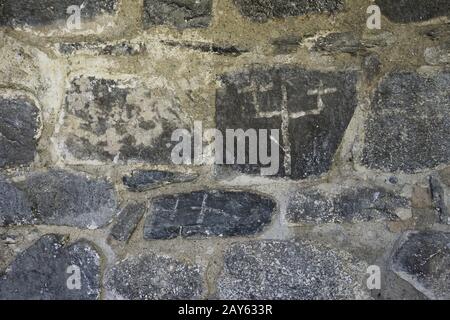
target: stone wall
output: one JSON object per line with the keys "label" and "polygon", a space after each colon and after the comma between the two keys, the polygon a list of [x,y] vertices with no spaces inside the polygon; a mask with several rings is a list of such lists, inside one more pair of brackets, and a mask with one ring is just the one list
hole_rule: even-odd
{"label": "stone wall", "polygon": [[[49,0],[31,1],[1,0],[0,13],[0,299],[236,299],[450,299],[450,29],[448,0],[375,0],[381,11],[381,29],[367,28],[369,0],[196,0],[90,0],[81,7],[79,30],[71,27],[67,7],[81,5],[83,0]],[[174,165],[171,159],[173,130],[193,127],[198,120],[205,128],[280,129],[280,169],[275,176],[263,176],[264,163],[245,165],[196,164]],[[369,277],[374,265],[381,269],[381,287],[372,286]]]}

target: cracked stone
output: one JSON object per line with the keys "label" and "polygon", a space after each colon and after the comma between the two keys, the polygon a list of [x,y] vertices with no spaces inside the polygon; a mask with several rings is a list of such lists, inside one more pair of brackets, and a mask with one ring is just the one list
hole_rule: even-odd
{"label": "cracked stone", "polygon": [[[99,254],[93,245],[84,240],[68,245],[64,237],[56,235],[45,235],[26,250],[20,253],[4,273],[0,275],[0,300],[91,300],[98,299],[100,295],[100,258]],[[80,269],[80,289],[69,289],[68,283],[70,277],[76,275],[76,271],[71,271],[71,265]]]}
{"label": "cracked stone", "polygon": [[26,197],[25,193],[12,184],[2,177],[0,175],[0,226],[16,225],[29,224],[34,221],[33,215],[31,210],[31,206]]}
{"label": "cracked stone", "polygon": [[147,210],[147,207],[145,203],[131,203],[126,206],[122,211],[117,219],[117,220],[111,231],[110,235],[116,240],[121,241],[128,241],[134,231]]}
{"label": "cracked stone", "polygon": [[180,29],[191,28],[204,28],[209,26],[212,16],[212,0],[144,0],[143,24],[145,28],[149,28],[153,26],[162,25],[169,25]]}
{"label": "cracked stone", "polygon": [[355,259],[347,253],[305,242],[285,241],[255,241],[246,243],[237,243],[233,245],[226,251],[224,259],[224,266],[217,282],[217,294],[220,299],[283,300],[312,300],[347,299],[361,299],[367,296],[364,288],[365,283],[363,277],[366,270],[364,262],[355,263]]}
{"label": "cracked stone", "polygon": [[402,171],[408,173],[412,173],[437,166],[441,164],[450,162],[450,96],[447,91],[450,84],[450,72],[444,71],[425,76],[414,72],[393,72],[383,79],[376,91],[365,126],[366,130],[362,161],[364,165],[370,168],[390,172]]}
{"label": "cracked stone", "polygon": [[66,171],[58,170],[51,170],[43,173],[34,173],[27,177],[23,187],[28,199],[32,206],[34,215],[38,219],[39,224],[58,225],[92,229],[96,229],[104,226],[110,222],[116,213],[116,197],[113,185],[102,179],[95,179],[82,174],[74,174]]}
{"label": "cracked stone", "polygon": [[409,232],[403,235],[396,250],[392,255],[391,268],[400,277],[408,282],[421,292],[431,299],[441,299],[446,300],[450,299],[450,233],[427,231],[421,232]]}
{"label": "cracked stone", "polygon": [[31,102],[24,98],[11,99],[0,96],[0,168],[24,165],[27,165],[33,162],[36,153],[37,141],[40,119],[40,110]]}
{"label": "cracked stone", "polygon": [[172,132],[177,129],[190,127],[189,122],[181,109],[178,99],[166,88],[157,87],[149,89],[140,81],[125,81],[82,76],[73,79],[66,95],[64,123],[56,139],[61,153],[68,162],[83,163],[95,161],[100,162],[142,162],[156,164],[172,164],[171,155],[173,144],[171,140]]}
{"label": "cracked stone", "polygon": [[124,176],[123,181],[124,185],[131,191],[136,192],[141,192],[146,191],[157,188],[169,184],[176,183],[189,182],[193,181],[197,178],[197,174],[187,174],[174,172],[153,170],[137,170],[132,172],[130,176]]}
{"label": "cracked stone", "polygon": [[399,220],[398,213],[404,214],[401,210],[410,209],[410,201],[380,188],[363,188],[358,187],[354,188],[342,187],[335,193],[328,193],[315,188],[311,188],[296,192],[289,201],[286,218],[289,223],[349,223],[375,221],[395,221]]}
{"label": "cracked stone", "polygon": [[88,1],[80,0],[51,0],[29,1],[25,1],[3,0],[0,6],[0,25],[20,26],[24,26],[28,25],[35,26],[49,25],[55,22],[67,20],[70,15],[66,12],[71,5],[78,5],[81,9],[81,19],[91,18],[104,13],[115,13],[117,5],[117,0],[92,0]]}
{"label": "cracked stone", "polygon": [[446,0],[429,0],[425,1],[421,0],[376,0],[375,4],[379,6],[383,15],[387,17],[392,21],[398,23],[405,23],[425,21],[434,18],[448,15],[450,12],[450,3]]}
{"label": "cracked stone", "polygon": [[200,299],[205,291],[203,280],[203,271],[199,266],[186,263],[169,257],[156,255],[157,254],[151,254],[128,258],[118,263],[106,272],[107,299],[145,300],[189,300]]}
{"label": "cracked stone", "polygon": [[[216,94],[216,123],[224,138],[224,145],[228,142],[225,134],[227,129],[256,129],[266,129],[270,135],[272,129],[279,129],[279,145],[268,143],[269,155],[275,147],[280,149],[278,176],[301,179],[326,173],[331,167],[333,159],[355,110],[357,103],[356,89],[357,73],[352,71],[324,72],[311,70],[290,66],[267,68],[256,66],[245,70],[227,74],[221,77],[221,85]],[[260,156],[257,164],[249,164],[249,146],[252,142],[246,145],[246,164],[222,165],[217,167],[230,169],[247,174],[260,174],[262,169],[269,167],[262,164]],[[237,145],[233,153],[237,154]]]}
{"label": "cracked stone", "polygon": [[342,0],[322,0],[318,1],[300,0],[267,0],[263,1],[245,0],[233,0],[234,4],[236,5],[243,16],[247,17],[256,22],[265,22],[271,19],[305,15],[311,13],[321,13],[325,12],[332,13],[342,10],[344,8],[344,4]]}
{"label": "cracked stone", "polygon": [[171,239],[180,236],[185,238],[192,237],[219,236],[226,237],[251,235],[261,232],[271,221],[272,213],[276,206],[275,202],[268,198],[256,194],[245,192],[214,191],[203,191],[167,196],[155,199],[152,204],[151,215],[147,218],[144,228],[144,238],[148,240],[157,239]]}

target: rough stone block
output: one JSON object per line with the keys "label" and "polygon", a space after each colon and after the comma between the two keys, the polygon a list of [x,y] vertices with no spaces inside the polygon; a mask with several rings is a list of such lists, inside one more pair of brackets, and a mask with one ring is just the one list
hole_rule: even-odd
{"label": "rough stone block", "polygon": [[300,0],[267,0],[263,1],[245,0],[233,0],[242,15],[249,18],[254,21],[261,22],[265,22],[270,19],[279,18],[283,18],[293,16],[299,16],[311,13],[318,13],[327,12],[332,13],[344,9],[344,4],[342,0],[322,0],[318,1]]}
{"label": "rough stone block", "polygon": [[418,290],[431,299],[442,299],[446,300],[450,299],[450,233],[427,231],[421,232],[409,232],[402,236],[396,250],[392,256],[391,267],[394,272],[402,278],[410,283]]}
{"label": "rough stone block", "polygon": [[0,168],[5,167],[14,167],[29,164],[34,161],[40,127],[40,111],[34,103],[24,98],[15,98],[11,99],[6,97],[0,96]]}
{"label": "rough stone block", "polygon": [[276,205],[271,199],[247,192],[233,192],[212,190],[214,191],[202,191],[163,197],[154,200],[152,204],[151,215],[147,218],[144,229],[144,238],[149,240],[154,239],[170,239],[178,237],[211,236],[221,236],[226,237],[252,235],[262,231],[264,227],[270,223],[273,211]]}
{"label": "rough stone block", "polygon": [[106,272],[106,277],[107,299],[153,300],[183,300],[200,299],[205,291],[202,276],[203,272],[199,266],[188,264],[169,257],[161,256],[153,254],[128,258],[118,263]]}
{"label": "rough stone block", "polygon": [[170,25],[180,29],[191,28],[203,28],[209,26],[212,16],[212,0],[144,0],[144,8],[143,19],[144,27],[148,28],[157,25]]}
{"label": "rough stone block", "polygon": [[[354,71],[325,72],[303,69],[292,65],[272,68],[255,67],[245,70],[221,76],[222,87],[217,90],[216,99],[216,123],[224,138],[224,145],[227,144],[226,129],[260,130],[265,128],[270,135],[271,129],[279,129],[280,156],[278,176],[289,177],[293,179],[301,179],[328,172],[357,104],[356,88],[357,75]],[[258,174],[265,166],[261,165],[260,158],[257,165],[245,164],[223,165],[248,174]],[[246,158],[248,164],[249,142],[246,146]],[[238,153],[235,144],[234,156]]]}
{"label": "rough stone block", "polygon": [[423,75],[413,72],[393,72],[383,79],[376,91],[372,102],[370,111],[366,124],[365,143],[363,151],[363,164],[370,168],[390,172],[402,171],[408,173],[412,173],[435,167],[440,164],[450,162],[450,97],[448,90],[450,83],[450,72],[443,71],[427,75]]}
{"label": "rough stone block", "polygon": [[328,248],[318,246],[305,242],[281,241],[254,241],[254,242],[234,244],[225,253],[223,270],[217,282],[217,294],[220,299],[287,300],[361,299],[367,296],[362,278],[365,272],[364,263],[360,265],[353,264],[352,257],[346,253]]}
{"label": "rough stone block", "polygon": [[289,201],[287,212],[287,220],[291,223],[350,223],[374,221],[395,221],[400,219],[396,213],[400,210],[411,210],[410,203],[407,199],[387,191],[380,188],[348,187],[340,189],[335,193],[328,193],[316,188],[311,188],[301,191],[296,192]]}
{"label": "rough stone block", "polygon": [[92,0],[88,1],[82,0],[26,0],[22,1],[4,0],[0,4],[0,25],[25,26],[25,25],[36,26],[48,25],[58,21],[68,19],[70,15],[66,12],[70,6],[76,5],[81,8],[81,18],[92,18],[103,13],[113,13],[117,8],[117,0]]}
{"label": "rough stone block", "polygon": [[[0,276],[0,300],[91,300],[98,299],[100,295],[100,256],[96,249],[88,242],[83,240],[68,245],[62,236],[52,235],[46,235],[41,238],[33,245],[18,255],[4,274]],[[69,277],[79,275],[79,289],[69,288],[68,283],[76,285],[77,281],[71,282]]]}

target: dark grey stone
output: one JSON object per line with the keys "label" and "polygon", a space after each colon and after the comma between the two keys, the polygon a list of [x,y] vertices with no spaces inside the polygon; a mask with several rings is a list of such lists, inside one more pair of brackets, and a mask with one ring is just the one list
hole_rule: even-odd
{"label": "dark grey stone", "polygon": [[16,225],[29,224],[34,221],[30,203],[28,201],[24,193],[12,184],[2,177],[0,175],[0,226]]}
{"label": "dark grey stone", "polygon": [[299,47],[302,41],[302,38],[296,35],[289,35],[287,36],[283,36],[272,40],[272,44],[274,47],[274,53],[278,55],[289,54],[295,52]]}
{"label": "dark grey stone", "polygon": [[112,162],[116,160],[124,162],[130,161],[157,164],[172,164],[171,153],[173,145],[171,138],[173,131],[177,129],[191,127],[181,119],[186,118],[182,111],[177,98],[166,88],[147,89],[142,82],[137,80],[135,84],[118,80],[82,76],[73,79],[66,94],[64,123],[57,138],[61,146],[60,151],[65,158],[75,162],[82,161],[93,161]]}
{"label": "dark grey stone", "polygon": [[365,49],[361,42],[359,38],[352,32],[346,32],[344,33],[332,33],[322,37],[319,37],[312,48],[313,51],[324,51],[330,53],[340,52],[344,53],[355,54]]}
{"label": "dark grey stone", "polygon": [[178,237],[211,236],[221,236],[226,237],[252,235],[262,231],[264,227],[270,223],[273,211],[276,206],[275,202],[268,198],[256,194],[245,192],[213,191],[203,191],[167,196],[155,199],[152,204],[151,215],[147,218],[144,228],[144,238],[149,240],[154,239],[170,239]]}
{"label": "dark grey stone", "polygon": [[289,201],[286,219],[291,223],[349,223],[373,221],[395,221],[399,219],[396,213],[396,209],[410,209],[410,202],[405,198],[396,195],[380,188],[373,188],[356,187],[352,188],[343,188],[336,194],[328,194],[315,188],[311,188],[295,193]]}
{"label": "dark grey stone", "polygon": [[225,254],[223,270],[217,282],[217,294],[220,299],[283,300],[361,299],[366,298],[367,294],[364,290],[365,283],[362,279],[366,270],[363,266],[360,270],[353,264],[351,256],[346,253],[315,245],[308,242],[278,241],[257,241],[245,243],[238,243],[231,246]]}
{"label": "dark grey stone", "polygon": [[[69,245],[62,236],[52,235],[45,235],[30,247],[18,255],[3,275],[0,276],[0,300],[81,300],[89,300],[98,299],[100,295],[100,257],[93,245],[83,240]],[[77,266],[80,270],[80,289],[69,289],[67,284],[69,279],[74,274],[68,267]]]}
{"label": "dark grey stone", "polygon": [[146,52],[146,47],[144,43],[131,43],[127,41],[122,41],[124,42],[108,44],[99,42],[85,43],[86,42],[65,43],[61,43],[58,48],[60,53],[68,55],[74,54],[80,51],[91,51],[97,54],[101,55],[124,56],[132,56],[140,54]]}
{"label": "dark grey stone", "polygon": [[144,8],[143,19],[144,27],[147,28],[157,25],[169,25],[174,26],[180,29],[191,28],[203,28],[209,26],[212,16],[212,0],[144,0]]}
{"label": "dark grey stone", "polygon": [[213,43],[204,42],[186,41],[162,40],[160,42],[172,47],[176,47],[185,48],[198,51],[203,52],[211,53],[219,55],[232,56],[236,57],[248,52],[248,49],[238,47],[233,45],[224,45]]}
{"label": "dark grey stone", "polygon": [[411,72],[393,72],[383,79],[376,91],[366,123],[365,144],[363,151],[363,164],[372,169],[377,169],[389,172],[402,171],[408,173],[412,173],[439,165],[450,161],[450,94],[448,88],[450,84],[450,72],[443,71],[426,76]]}
{"label": "dark grey stone", "polygon": [[203,272],[199,266],[186,263],[169,257],[161,256],[152,253],[147,255],[128,258],[118,263],[112,268],[106,272],[106,278],[107,298],[112,299],[141,300],[187,300],[200,299],[205,291],[204,283],[202,278]]}
{"label": "dark grey stone", "polygon": [[121,212],[115,224],[112,229],[110,234],[115,240],[122,241],[128,241],[147,209],[146,203],[131,203],[126,206]]}
{"label": "dark grey stone", "polygon": [[47,172],[30,174],[25,183],[24,190],[30,203],[31,203],[34,213],[40,224],[59,225],[93,229],[99,228],[104,226],[110,222],[116,213],[116,196],[112,184],[102,179],[94,179],[81,174],[75,174],[60,170],[52,170]]}
{"label": "dark grey stone", "polygon": [[446,202],[450,203],[450,195],[446,195],[446,193],[440,181],[436,177],[432,176],[429,178],[430,184],[430,190],[432,201],[440,223],[446,224],[450,224],[450,210]]}
{"label": "dark grey stone", "polygon": [[417,289],[431,299],[442,299],[446,300],[450,299],[450,233],[427,231],[422,232],[409,232],[402,236],[400,240],[397,248],[392,255],[391,267],[394,272],[403,279],[407,281]]}
{"label": "dark grey stone", "polygon": [[234,0],[234,2],[243,16],[247,17],[254,21],[261,22],[265,22],[270,19],[277,18],[283,18],[293,16],[299,16],[311,13],[320,13],[327,12],[332,13],[344,9],[344,4],[342,0],[319,0],[315,1],[305,0],[266,0],[262,1],[246,0]]}
{"label": "dark grey stone", "polygon": [[20,98],[16,99],[11,99],[0,97],[0,168],[24,165],[29,164],[34,161],[37,143],[36,137],[39,129],[39,119],[40,113],[38,108],[28,100]]}
{"label": "dark grey stone", "polygon": [[117,0],[91,0],[87,1],[83,0],[41,0],[37,1],[27,0],[22,1],[4,0],[0,4],[0,25],[25,25],[38,26],[50,24],[60,20],[65,20],[71,15],[67,13],[67,8],[73,5],[84,6],[81,10],[81,18],[91,18],[103,13],[111,13],[115,12],[117,5]]}
{"label": "dark grey stone", "polygon": [[446,0],[376,0],[375,4],[379,6],[383,15],[387,17],[392,21],[398,23],[405,23],[425,21],[437,17],[449,15],[450,11],[450,2]]}
{"label": "dark grey stone", "polygon": [[363,68],[365,76],[367,80],[372,81],[375,77],[379,75],[382,67],[382,64],[377,54],[369,54],[368,56],[364,57],[363,64]]}
{"label": "dark grey stone", "polygon": [[132,172],[130,176],[123,176],[123,182],[128,189],[134,192],[140,192],[158,188],[165,185],[173,183],[177,183],[188,182],[195,180],[198,176],[195,174],[186,174],[174,172],[153,170],[137,170]]}
{"label": "dark grey stone", "polygon": [[[328,171],[357,105],[356,85],[357,81],[357,73],[352,71],[326,72],[307,70],[294,66],[285,66],[269,68],[255,66],[246,70],[228,74],[221,76],[222,87],[217,90],[216,97],[216,121],[218,128],[224,135],[224,144],[228,143],[225,135],[226,129],[267,129],[270,135],[270,129],[280,129],[280,169],[277,175],[297,179],[302,179],[314,175],[320,175]],[[259,160],[258,165],[248,164],[222,165],[234,170],[248,174],[258,174],[263,166]],[[289,115],[289,120],[284,122],[281,115],[284,107]],[[328,89],[327,93],[321,95],[320,100],[316,92]],[[248,163],[249,144],[246,145],[246,158]],[[235,150],[229,151],[237,155],[237,149],[235,145]],[[290,157],[286,156],[289,151]]]}

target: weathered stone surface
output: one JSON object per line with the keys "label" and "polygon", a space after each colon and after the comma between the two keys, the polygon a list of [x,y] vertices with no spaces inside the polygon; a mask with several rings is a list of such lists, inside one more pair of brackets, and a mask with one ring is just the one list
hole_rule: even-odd
{"label": "weathered stone surface", "polygon": [[203,272],[199,266],[188,264],[169,257],[161,256],[154,254],[128,258],[118,263],[106,273],[106,278],[107,298],[112,299],[141,300],[183,300],[200,299],[205,291],[202,276]]}
{"label": "weathered stone surface", "polygon": [[364,50],[364,47],[361,42],[359,38],[355,36],[355,34],[351,32],[347,32],[343,33],[332,33],[322,37],[318,38],[311,50],[318,51],[324,51],[329,53],[340,52],[354,54],[358,53],[360,51]]}
{"label": "weathered stone surface", "polygon": [[224,267],[217,283],[217,294],[220,299],[277,299],[308,300],[313,299],[317,300],[328,299],[356,299],[365,297],[363,276],[366,270],[362,265],[358,266],[354,265],[351,256],[346,253],[327,248],[321,247],[305,242],[277,241],[257,241],[246,243],[234,244],[226,253],[224,259]]}
{"label": "weathered stone surface", "polygon": [[25,183],[24,190],[30,203],[31,203],[35,216],[41,224],[72,226],[74,227],[94,229],[104,226],[110,222],[116,213],[116,196],[113,186],[105,180],[101,179],[94,179],[81,174],[74,174],[66,171],[58,170],[51,170],[46,172],[30,174]]}
{"label": "weathered stone surface", "polygon": [[436,17],[445,16],[450,13],[450,3],[446,0],[425,0],[427,1],[419,0],[376,0],[375,3],[380,7],[382,14],[389,18],[392,22],[403,23],[425,21]]}
{"label": "weathered stone surface", "polygon": [[106,161],[137,161],[158,164],[172,164],[171,157],[172,146],[171,137],[172,133],[175,129],[191,127],[183,119],[183,115],[178,101],[167,88],[145,88],[141,81],[127,82],[119,80],[103,79],[83,76],[73,79],[66,95],[64,123],[57,137],[59,148],[65,158],[73,162]]}
{"label": "weathered stone surface", "polygon": [[413,285],[418,290],[425,294],[429,299],[450,299],[450,233],[426,231],[427,232],[408,232],[401,238],[398,247],[392,256],[391,268],[399,276]]}
{"label": "weathered stone surface", "polygon": [[271,221],[272,213],[276,205],[271,199],[256,194],[245,192],[234,192],[213,190],[211,191],[202,191],[163,197],[154,200],[152,204],[151,215],[147,218],[144,229],[144,238],[149,240],[154,239],[169,239],[178,237],[209,236],[221,236],[225,237],[251,235],[260,232]]}
{"label": "weathered stone surface", "polygon": [[[70,245],[66,243],[63,237],[55,235],[45,235],[34,244],[26,250],[20,253],[0,278],[0,300],[20,299],[29,300],[61,300],[98,299],[100,295],[100,256],[94,247],[86,241],[79,241]],[[69,278],[75,273],[68,267],[75,266],[80,269],[80,289],[69,289],[68,284],[72,284]]]}
{"label": "weathered stone surface", "polygon": [[311,188],[295,193],[289,201],[286,218],[291,223],[349,223],[373,221],[384,221],[382,220],[394,221],[399,219],[396,213],[400,209],[410,210],[410,202],[405,198],[396,195],[380,188],[349,187],[345,187],[334,193],[329,194],[316,188]]}
{"label": "weathered stone surface", "polygon": [[153,170],[137,170],[132,172],[130,176],[123,176],[123,183],[132,191],[136,192],[140,192],[149,190],[157,188],[168,184],[175,183],[189,182],[195,180],[198,176],[195,174],[186,174],[174,172]]}
{"label": "weathered stone surface", "polygon": [[302,38],[296,35],[286,35],[288,36],[283,36],[272,40],[272,44],[274,47],[274,53],[278,55],[289,54],[295,52],[298,48],[301,43],[302,39]]}
{"label": "weathered stone surface", "polygon": [[427,168],[431,168],[450,161],[450,97],[448,90],[450,83],[450,72],[443,71],[427,76],[411,72],[397,72],[389,74],[381,83],[376,91],[366,123],[365,144],[363,152],[363,164],[370,168],[391,172],[400,171],[411,173]]}
{"label": "weathered stone surface", "polygon": [[70,6],[75,5],[82,7],[81,12],[81,18],[90,18],[103,13],[112,13],[116,10],[117,4],[117,0],[92,0],[88,1],[80,0],[51,0],[29,1],[24,1],[4,0],[0,5],[0,25],[25,25],[38,26],[50,24],[60,20],[65,20],[71,15],[66,12]]}
{"label": "weathered stone surface", "polygon": [[208,27],[212,17],[212,0],[144,0],[144,8],[143,19],[144,27],[148,28],[157,25],[171,25],[181,29],[190,28],[199,28]]}
{"label": "weathered stone surface", "polygon": [[116,240],[121,241],[128,241],[147,209],[146,203],[130,203],[123,209],[111,231],[110,235]]}
{"label": "weathered stone surface", "polygon": [[17,188],[12,184],[2,177],[0,175],[0,226],[15,225],[28,224],[33,222],[33,215],[31,210],[31,206],[23,192]]}
{"label": "weathered stone surface", "polygon": [[[280,129],[280,155],[278,176],[289,176],[294,179],[300,179],[325,173],[330,169],[335,152],[340,144],[346,129],[352,117],[357,104],[356,89],[357,75],[354,71],[340,72],[326,72],[307,70],[293,66],[284,66],[271,68],[254,67],[247,70],[228,74],[221,77],[222,87],[217,90],[216,99],[216,121],[218,128],[223,134],[225,144],[227,143],[226,134],[226,129],[267,129],[269,134],[271,129]],[[249,174],[255,174],[260,173],[261,168],[265,168],[259,158],[258,165],[231,165],[235,170]],[[249,143],[245,150],[249,152]],[[236,146],[233,154],[237,154]]]}
{"label": "weathered stone surface", "polygon": [[363,64],[363,68],[364,70],[366,79],[370,81],[374,79],[380,72],[381,70],[382,64],[377,54],[370,54],[364,58]]}
{"label": "weathered stone surface", "polygon": [[244,0],[234,0],[235,5],[237,6],[241,14],[255,21],[261,22],[265,22],[270,19],[277,18],[282,18],[292,16],[299,16],[311,13],[334,12],[343,9],[344,5],[342,0],[322,0],[318,1],[300,0],[268,0],[264,1]]}
{"label": "weathered stone surface", "polygon": [[40,110],[31,102],[24,98],[11,99],[0,96],[0,167],[6,167],[30,164],[34,159],[36,151],[38,130],[40,126]]}
{"label": "weathered stone surface", "polygon": [[430,65],[441,65],[450,64],[450,39],[449,37],[449,42],[445,44],[439,45],[441,46],[427,48],[424,53],[424,57],[426,62]]}
{"label": "weathered stone surface", "polygon": [[432,176],[430,178],[430,191],[433,205],[440,222],[441,223],[450,225],[450,206],[449,208],[450,200],[450,195],[446,194],[446,193],[440,181],[436,177]]}
{"label": "weathered stone surface", "polygon": [[135,43],[128,41],[123,41],[115,43],[91,42],[83,42],[65,43],[61,43],[57,45],[58,50],[61,54],[70,55],[77,53],[94,53],[100,55],[123,56],[133,56],[144,53],[146,51],[146,47],[144,43]]}

